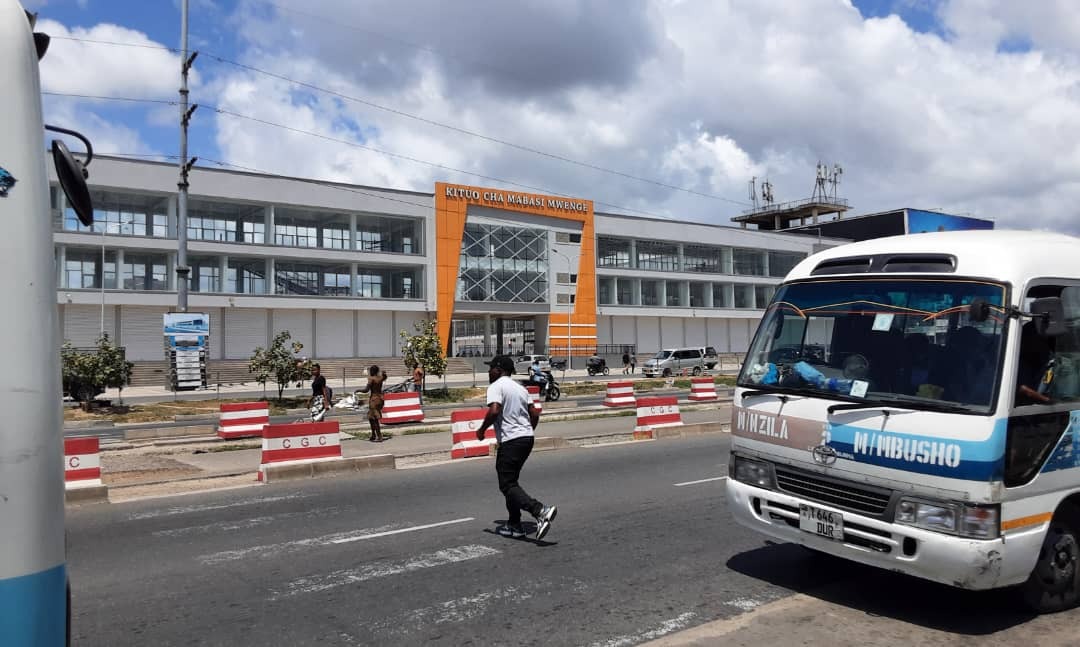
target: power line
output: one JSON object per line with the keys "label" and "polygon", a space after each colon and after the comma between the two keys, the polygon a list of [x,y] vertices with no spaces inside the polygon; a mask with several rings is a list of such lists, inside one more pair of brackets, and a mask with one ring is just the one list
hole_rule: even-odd
{"label": "power line", "polygon": [[143,98],[127,97],[119,97],[70,93],[66,93],[51,91],[41,91],[42,95],[70,98],[77,98],[95,100],[152,103],[175,105],[179,102],[174,100]]}
{"label": "power line", "polygon": [[139,48],[161,50],[177,53],[177,49],[165,46],[113,41],[74,37],[68,36],[51,36],[50,40],[63,40],[88,43]]}
{"label": "power line", "polygon": [[[199,103],[201,107],[219,114],[297,133],[352,147],[370,151],[377,154],[460,174],[552,195],[567,197],[573,197],[566,193],[465,170],[381,149],[333,136],[306,130],[218,107],[211,104]],[[72,95],[50,91],[51,96],[89,97],[94,99],[130,102],[177,103],[170,101],[124,97],[113,97],[82,95]],[[629,212],[637,213],[659,219],[672,220],[668,217],[642,210],[595,200],[595,204]]]}
{"label": "power line", "polygon": [[[392,114],[525,152],[585,168],[668,189],[743,206],[749,203],[670,184],[570,158],[431,119],[323,87],[229,59],[208,51],[205,55],[221,63],[266,76],[301,87]],[[142,47],[166,50],[176,52],[173,48],[69,37],[62,37],[66,40],[121,46]]]}

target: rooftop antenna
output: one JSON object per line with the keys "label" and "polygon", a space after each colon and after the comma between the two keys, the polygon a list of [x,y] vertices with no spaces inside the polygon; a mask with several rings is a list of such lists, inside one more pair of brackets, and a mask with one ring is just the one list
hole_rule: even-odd
{"label": "rooftop antenna", "polygon": [[816,166],[815,181],[815,185],[812,194],[812,199],[824,201],[828,197],[827,186],[829,179],[829,170],[827,165],[819,161]]}
{"label": "rooftop antenna", "polygon": [[759,207],[759,202],[757,194],[756,181],[756,176],[753,176],[749,182],[749,197],[753,205],[754,210],[757,210]]}
{"label": "rooftop antenna", "polygon": [[770,207],[774,204],[773,187],[772,183],[767,179],[761,184],[761,198],[766,208]]}
{"label": "rooftop antenna", "polygon": [[832,198],[837,201],[838,197],[838,188],[841,181],[841,177],[843,173],[843,170],[839,163],[835,163],[829,181],[832,188]]}

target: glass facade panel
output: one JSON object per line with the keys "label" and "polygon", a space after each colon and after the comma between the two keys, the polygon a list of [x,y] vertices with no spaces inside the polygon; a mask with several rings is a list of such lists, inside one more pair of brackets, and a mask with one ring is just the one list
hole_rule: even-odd
{"label": "glass facade panel", "polygon": [[511,303],[547,303],[548,296],[547,231],[539,229],[494,225],[467,223],[464,231],[457,289],[457,299],[464,301],[485,301]]}
{"label": "glass facade panel", "polygon": [[321,294],[325,296],[350,296],[352,288],[351,285],[351,272],[349,266],[332,266],[324,269],[322,276],[322,289]]}
{"label": "glass facade panel", "polygon": [[421,225],[419,220],[361,215],[357,218],[356,249],[360,251],[411,254],[422,254],[421,235]]}
{"label": "glass facade panel", "polygon": [[188,205],[188,240],[202,240],[222,242],[241,242],[255,244],[265,244],[265,210],[262,206],[219,202],[200,199],[190,199]]}
{"label": "glass facade panel", "polygon": [[712,273],[723,273],[722,261],[723,248],[719,247],[702,245],[684,245],[684,260],[683,271],[689,272]]}
{"label": "glass facade panel", "polygon": [[635,282],[631,279],[618,278],[617,281],[617,301],[618,305],[634,305],[636,300],[635,297]]}
{"label": "glass facade panel", "polygon": [[689,285],[689,289],[690,307],[699,308],[706,306],[706,294],[708,289],[708,285],[704,283],[699,283],[691,282]]}
{"label": "glass facade panel", "polygon": [[666,303],[668,307],[684,307],[688,304],[685,303],[683,298],[682,283],[675,281],[666,281]]}
{"label": "glass facade panel", "polygon": [[754,286],[745,284],[734,284],[734,308],[755,308],[754,300],[755,294]]}
{"label": "glass facade panel", "polygon": [[631,268],[630,257],[631,241],[627,239],[621,239],[600,236],[597,241],[597,267]]}
{"label": "glass facade panel", "polygon": [[731,284],[712,284],[713,298],[713,307],[718,308],[733,308],[733,297]]}
{"label": "glass facade panel", "polygon": [[276,262],[275,267],[275,288],[277,294],[316,296],[320,294],[320,270],[319,266],[311,264]]}
{"label": "glass facade panel", "polygon": [[189,290],[195,292],[220,292],[220,257],[189,257],[189,264],[191,271],[189,278]]}
{"label": "glass facade panel", "polygon": [[358,267],[357,282],[357,296],[364,298],[393,299],[423,299],[421,270],[414,268],[389,269],[381,267]]}
{"label": "glass facade panel", "polygon": [[758,285],[754,287],[755,293],[755,307],[761,309],[766,308],[775,293],[775,287],[771,285]]}
{"label": "glass facade panel", "polygon": [[761,250],[741,248],[734,248],[733,255],[734,274],[738,275],[759,276],[765,276],[765,252]]}
{"label": "glass facade panel", "polygon": [[90,190],[94,206],[94,222],[91,228],[83,226],[71,208],[66,208],[63,220],[63,230],[86,232],[90,231],[99,232],[104,231],[111,235],[168,237],[168,197],[131,194],[100,190]]}
{"label": "glass facade panel", "polygon": [[613,277],[605,277],[598,280],[598,300],[600,305],[611,305],[615,304],[615,287],[616,279]]}
{"label": "glass facade panel", "polygon": [[67,248],[64,270],[66,275],[66,283],[68,288],[75,289],[88,289],[95,288],[100,289],[101,285],[99,281],[98,269],[101,259],[100,251]]}
{"label": "glass facade panel", "polygon": [[264,294],[266,290],[265,272],[267,263],[261,259],[254,260],[236,259],[231,258],[228,264],[225,291],[230,293],[243,294]]}
{"label": "glass facade panel", "polygon": [[657,306],[661,305],[660,300],[661,282],[653,280],[641,280],[641,306]]}
{"label": "glass facade panel", "polygon": [[678,248],[676,244],[656,241],[637,241],[637,268],[644,270],[667,271],[678,271]]}
{"label": "glass facade panel", "polygon": [[768,251],[769,272],[769,276],[783,278],[800,262],[808,256],[805,253],[780,251]]}
{"label": "glass facade panel", "polygon": [[122,266],[123,289],[130,290],[163,291],[168,289],[167,260],[165,254],[136,254],[126,253]]}

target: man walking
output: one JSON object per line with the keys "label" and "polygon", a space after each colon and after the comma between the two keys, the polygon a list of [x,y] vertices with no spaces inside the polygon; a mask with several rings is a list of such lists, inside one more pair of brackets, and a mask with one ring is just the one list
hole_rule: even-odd
{"label": "man walking", "polygon": [[497,527],[496,532],[503,536],[517,538],[525,537],[526,533],[521,523],[521,511],[525,510],[537,518],[536,539],[540,540],[546,535],[557,512],[556,505],[546,506],[526,493],[518,481],[522,469],[533,448],[534,440],[534,431],[539,422],[539,412],[534,408],[527,390],[510,377],[514,372],[514,362],[509,356],[496,356],[489,362],[485,362],[489,367],[489,386],[487,396],[488,411],[476,434],[478,440],[482,441],[488,428],[494,426],[498,443],[496,465],[500,491],[505,497],[509,517],[506,523]]}

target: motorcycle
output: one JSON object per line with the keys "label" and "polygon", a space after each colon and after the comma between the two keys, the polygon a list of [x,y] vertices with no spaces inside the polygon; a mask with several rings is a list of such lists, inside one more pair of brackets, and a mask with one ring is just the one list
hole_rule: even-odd
{"label": "motorcycle", "polygon": [[[540,396],[547,402],[558,401],[561,396],[561,392],[557,381],[554,377],[550,369],[541,370],[547,382],[541,386]],[[536,383],[530,379],[520,381],[525,386],[536,386]]]}
{"label": "motorcycle", "polygon": [[589,358],[587,365],[587,372],[589,376],[594,376],[600,374],[609,375],[610,371],[609,367],[606,364],[606,360],[599,358],[595,359]]}

